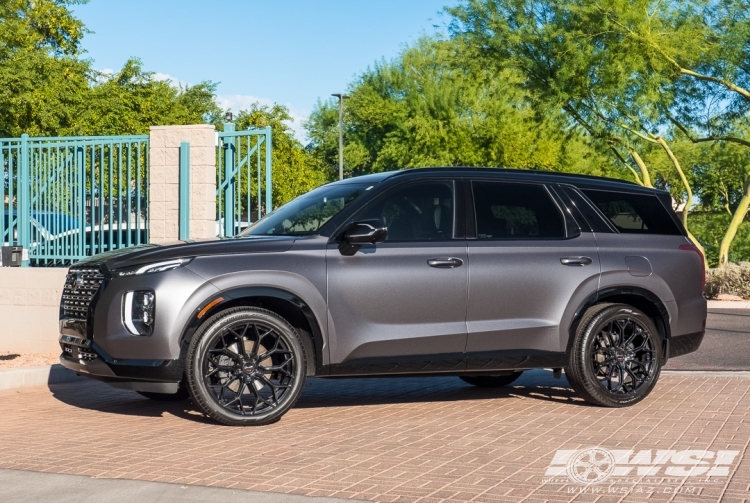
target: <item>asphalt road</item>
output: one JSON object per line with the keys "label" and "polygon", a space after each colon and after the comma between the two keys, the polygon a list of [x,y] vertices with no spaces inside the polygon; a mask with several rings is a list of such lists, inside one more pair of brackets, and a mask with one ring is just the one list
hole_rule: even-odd
{"label": "asphalt road", "polygon": [[750,371],[750,310],[744,309],[709,309],[706,334],[701,346],[697,352],[686,355],[670,360],[665,368],[671,370],[731,370]]}

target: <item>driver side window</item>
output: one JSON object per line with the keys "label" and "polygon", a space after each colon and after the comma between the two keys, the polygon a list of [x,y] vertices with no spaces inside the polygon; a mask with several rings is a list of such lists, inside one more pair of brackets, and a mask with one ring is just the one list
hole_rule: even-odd
{"label": "driver side window", "polygon": [[377,201],[364,212],[358,219],[362,220],[376,218],[381,220],[388,228],[387,242],[432,241],[453,239],[454,222],[454,193],[453,184],[449,182],[425,182],[418,184],[411,184],[387,194],[384,198]]}

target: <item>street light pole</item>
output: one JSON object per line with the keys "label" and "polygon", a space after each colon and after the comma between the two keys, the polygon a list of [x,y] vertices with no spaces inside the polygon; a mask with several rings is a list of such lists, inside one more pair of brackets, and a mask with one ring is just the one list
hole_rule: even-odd
{"label": "street light pole", "polygon": [[348,95],[340,93],[335,93],[331,96],[337,97],[339,101],[339,168],[339,180],[343,180],[343,100],[350,97]]}

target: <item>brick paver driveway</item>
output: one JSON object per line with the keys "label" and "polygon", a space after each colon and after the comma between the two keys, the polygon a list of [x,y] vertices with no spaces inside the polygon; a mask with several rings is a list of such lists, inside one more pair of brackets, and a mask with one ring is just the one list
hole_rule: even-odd
{"label": "brick paver driveway", "polygon": [[[568,388],[565,380],[553,380],[547,372],[539,371],[525,375],[510,388],[498,390],[475,389],[456,378],[397,378],[348,380],[311,379],[298,405],[277,424],[256,428],[234,428],[215,425],[190,410],[189,403],[156,404],[131,392],[114,389],[95,381],[0,392],[0,468],[79,474],[101,477],[126,478],[384,501],[603,501],[750,501],[750,461],[746,457],[750,440],[750,378],[713,375],[665,375],[647,401],[627,409],[604,409],[585,405]],[[611,450],[739,450],[726,476],[706,484],[696,477],[659,483],[645,482],[619,486],[609,483],[587,488],[575,485],[542,483],[557,449],[583,449],[595,445]]]}

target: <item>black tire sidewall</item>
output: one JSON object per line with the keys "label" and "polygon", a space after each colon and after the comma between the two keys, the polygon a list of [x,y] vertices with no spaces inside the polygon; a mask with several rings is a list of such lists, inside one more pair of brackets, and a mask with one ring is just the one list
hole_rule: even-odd
{"label": "black tire sidewall", "polygon": [[[206,321],[198,330],[190,342],[186,360],[186,379],[189,391],[194,403],[208,416],[223,424],[235,426],[264,425],[278,421],[296,402],[301,394],[306,376],[306,357],[303,345],[295,329],[281,317],[268,310],[250,307],[236,307],[216,314]],[[292,387],[279,405],[271,411],[254,416],[243,416],[230,412],[216,402],[211,391],[207,389],[204,382],[201,368],[204,355],[216,334],[228,326],[240,322],[253,322],[253,321],[272,327],[284,341],[295,357],[295,371]]]}
{"label": "black tire sidewall", "polygon": [[[622,407],[632,405],[639,402],[649,395],[656,384],[660,375],[662,355],[662,345],[660,336],[652,320],[641,311],[630,306],[619,304],[615,304],[604,308],[588,319],[584,319],[578,329],[571,356],[571,365],[567,371],[568,377],[575,390],[588,401],[600,405],[610,407]],[[602,387],[595,375],[592,362],[593,340],[604,325],[617,318],[626,317],[632,318],[648,330],[655,353],[654,363],[655,368],[648,383],[633,393],[620,395],[611,393]]]}

